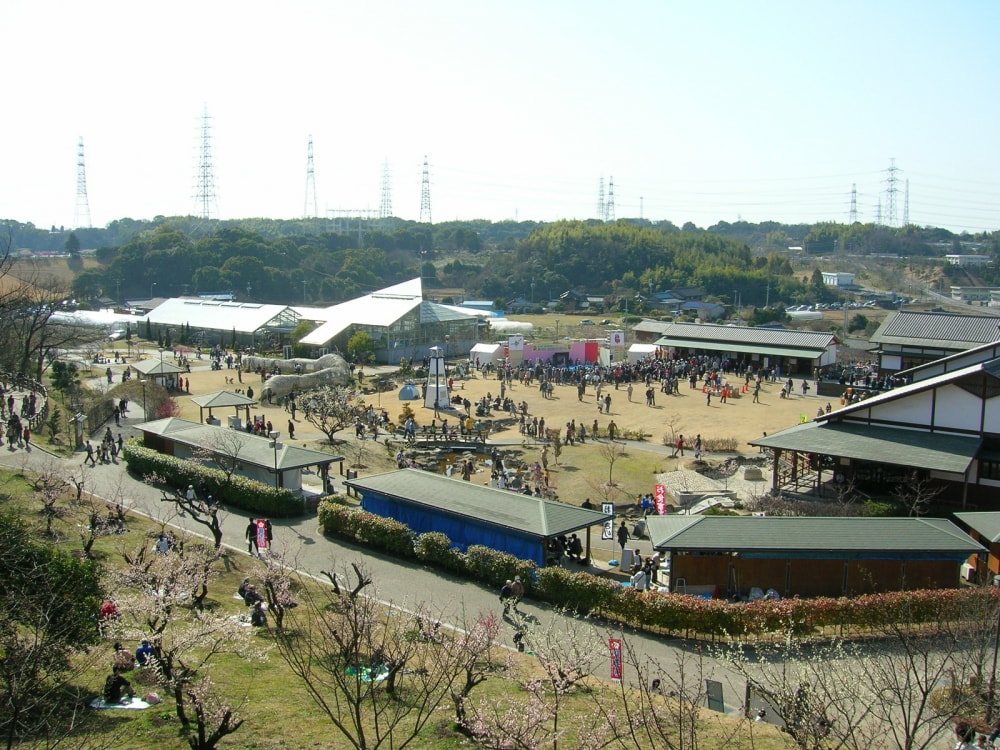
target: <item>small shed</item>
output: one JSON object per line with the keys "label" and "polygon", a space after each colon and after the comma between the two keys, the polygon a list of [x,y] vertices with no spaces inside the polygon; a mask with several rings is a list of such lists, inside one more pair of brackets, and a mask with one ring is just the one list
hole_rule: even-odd
{"label": "small shed", "polygon": [[613,520],[613,516],[595,510],[475,484],[416,469],[407,468],[344,482],[361,495],[363,510],[402,522],[417,534],[433,531],[445,533],[455,546],[463,550],[474,544],[486,546],[545,566],[549,542],[564,535]]}
{"label": "small shed", "polygon": [[477,343],[471,349],[469,353],[469,361],[473,363],[478,361],[480,365],[492,364],[503,357],[503,348],[501,344],[493,343]]}
{"label": "small shed", "polygon": [[960,568],[970,556],[986,552],[982,546],[947,519],[919,518],[703,516],[650,516],[646,525],[654,549],[669,554],[671,562],[671,591],[711,588],[732,596],[746,596],[752,588],[773,589],[783,596],[838,596],[927,588],[953,588],[960,585]]}

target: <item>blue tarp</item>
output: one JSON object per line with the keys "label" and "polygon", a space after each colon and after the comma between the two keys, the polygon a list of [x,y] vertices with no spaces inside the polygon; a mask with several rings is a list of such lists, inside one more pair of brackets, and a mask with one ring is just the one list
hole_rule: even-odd
{"label": "blue tarp", "polygon": [[463,551],[470,545],[483,545],[515,556],[521,559],[533,560],[540,567],[545,565],[543,542],[540,538],[530,536],[474,519],[453,515],[434,509],[406,502],[366,490],[362,492],[362,509],[380,516],[392,518],[406,525],[416,534],[434,531],[446,534],[454,545]]}

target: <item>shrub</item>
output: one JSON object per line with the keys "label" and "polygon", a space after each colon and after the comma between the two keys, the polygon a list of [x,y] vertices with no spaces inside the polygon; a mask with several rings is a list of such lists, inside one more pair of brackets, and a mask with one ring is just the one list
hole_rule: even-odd
{"label": "shrub", "polygon": [[453,546],[450,539],[444,534],[440,532],[427,532],[418,536],[416,541],[414,550],[416,556],[421,562],[447,570],[462,573],[466,571],[466,563],[465,556],[460,550]]}
{"label": "shrub", "polygon": [[366,511],[327,500],[322,500],[317,510],[319,525],[323,532],[331,534],[402,557],[410,558],[414,557],[414,534],[406,525],[398,521],[373,514]]}
{"label": "shrub", "polygon": [[144,447],[134,440],[124,443],[122,454],[131,472],[139,476],[157,475],[171,486],[182,487],[192,484],[196,486],[204,485],[216,501],[248,511],[257,512],[272,518],[301,516],[305,509],[304,499],[298,492],[276,487],[235,474],[227,480],[225,472],[196,462],[162,454],[154,450]]}
{"label": "shrub", "polygon": [[493,586],[502,586],[506,580],[520,576],[527,592],[534,588],[538,570],[534,561],[522,560],[513,555],[480,545],[469,545],[465,556],[467,572],[476,579]]}

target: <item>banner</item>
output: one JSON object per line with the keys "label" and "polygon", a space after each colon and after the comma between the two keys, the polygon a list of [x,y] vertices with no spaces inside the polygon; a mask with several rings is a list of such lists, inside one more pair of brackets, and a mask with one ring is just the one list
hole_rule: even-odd
{"label": "banner", "polygon": [[267,550],[268,548],[267,521],[264,519],[255,519],[257,542],[257,548],[262,551]]}
{"label": "banner", "polygon": [[655,485],[654,493],[655,507],[658,515],[664,515],[666,512],[666,490],[665,485],[659,484]]}
{"label": "banner", "polygon": [[609,641],[610,656],[611,660],[610,667],[610,674],[612,682],[621,682],[622,678],[622,639],[610,638]]}
{"label": "banner", "polygon": [[614,534],[614,530],[613,521],[609,520],[610,521],[606,521],[602,529],[601,538],[603,540],[611,540],[615,538]]}

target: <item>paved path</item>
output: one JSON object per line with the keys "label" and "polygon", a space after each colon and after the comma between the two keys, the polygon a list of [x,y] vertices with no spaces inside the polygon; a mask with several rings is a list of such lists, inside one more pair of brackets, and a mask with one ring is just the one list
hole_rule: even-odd
{"label": "paved path", "polygon": [[[300,572],[319,577],[324,570],[338,570],[361,559],[372,575],[380,598],[404,609],[412,609],[426,603],[440,610],[443,621],[457,623],[480,612],[500,610],[497,593],[477,583],[426,568],[419,564],[383,555],[323,536],[319,531],[315,515],[301,518],[273,520],[274,548],[286,553]],[[5,445],[0,451],[0,464],[16,469],[41,470],[56,468],[78,475],[85,470],[87,491],[112,502],[121,497],[130,510],[202,536],[205,528],[186,517],[178,517],[170,504],[161,502],[161,491],[130,477],[123,461],[82,469],[84,453],[78,450],[71,459],[62,459],[34,446],[30,451],[10,450]],[[665,669],[674,670],[679,655],[690,652],[693,645],[637,632],[628,632],[625,636],[640,654],[659,661]],[[712,660],[706,660],[704,677],[722,680],[728,711],[735,711],[742,697],[742,683],[736,684],[732,676]],[[225,547],[245,553],[244,533],[248,519],[247,512],[236,510],[223,518]],[[140,434],[133,426],[143,421],[141,405],[132,402],[120,429],[124,437]],[[526,600],[520,608],[531,618],[546,622],[558,614],[549,606]],[[603,652],[597,660],[596,674],[606,674]],[[508,626],[505,638],[510,646],[513,629]],[[595,626],[601,639],[609,634]],[[649,540],[641,543],[648,554]]]}

